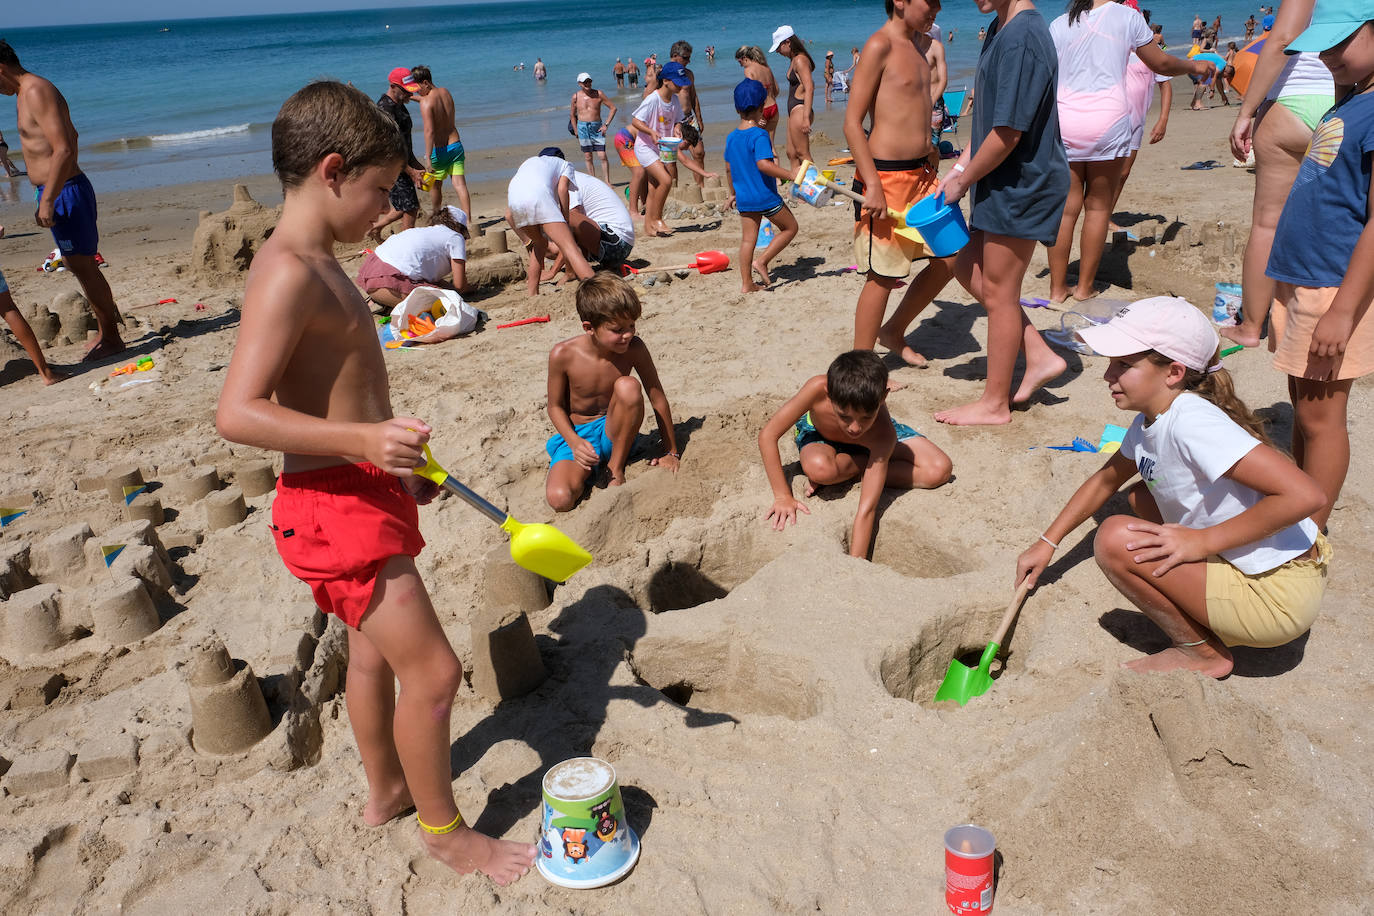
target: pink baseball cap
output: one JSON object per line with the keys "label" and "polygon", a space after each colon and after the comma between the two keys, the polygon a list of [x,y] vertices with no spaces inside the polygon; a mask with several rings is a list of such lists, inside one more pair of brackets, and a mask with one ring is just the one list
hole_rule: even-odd
{"label": "pink baseball cap", "polygon": [[1076,335],[1099,354],[1109,357],[1118,357],[1153,350],[1196,371],[1206,372],[1218,351],[1220,339],[1211,322],[1200,310],[1183,298],[1161,296],[1143,299],[1121,307],[1106,324],[1078,330]]}
{"label": "pink baseball cap", "polygon": [[401,67],[397,67],[390,71],[388,78],[389,83],[401,86],[408,92],[414,93],[419,88],[412,76],[409,68]]}

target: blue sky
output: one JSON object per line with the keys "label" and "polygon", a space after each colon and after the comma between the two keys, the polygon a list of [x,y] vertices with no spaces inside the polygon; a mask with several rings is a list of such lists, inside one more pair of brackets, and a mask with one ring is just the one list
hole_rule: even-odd
{"label": "blue sky", "polygon": [[[183,0],[126,0],[114,4],[108,0],[64,0],[59,4],[19,3],[9,4],[4,24],[14,27],[45,26],[69,23],[123,22],[194,18],[195,8]],[[206,16],[241,16],[280,13],[318,12],[330,10],[457,5],[465,0],[445,0],[441,3],[429,0],[295,0],[236,0],[232,3],[212,2],[198,8]]]}

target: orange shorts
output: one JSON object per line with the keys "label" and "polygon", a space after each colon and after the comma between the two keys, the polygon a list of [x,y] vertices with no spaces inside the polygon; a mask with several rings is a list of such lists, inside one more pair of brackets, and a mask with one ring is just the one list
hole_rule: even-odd
{"label": "orange shorts", "polygon": [[[1319,320],[1328,311],[1339,287],[1312,288],[1277,281],[1274,305],[1270,314],[1269,350],[1274,353],[1273,366],[1288,375],[1299,378],[1306,376],[1312,336]],[[1359,378],[1374,372],[1374,310],[1369,310],[1353,329],[1335,378],[1339,380]]]}
{"label": "orange shorts", "polygon": [[272,508],[272,533],[279,553],[290,572],[310,586],[318,607],[356,630],[371,602],[377,573],[384,562],[394,555],[418,556],[425,544],[419,531],[417,503],[397,478],[368,463],[339,465],[312,471],[282,474]]}
{"label": "orange shorts", "polygon": [[[903,279],[910,275],[912,262],[925,251],[913,241],[896,235],[897,223],[891,216],[875,217],[862,216],[860,204],[856,202],[853,252],[859,271],[893,279]],[[888,208],[903,212],[914,203],[932,193],[938,184],[938,174],[928,158],[898,161],[874,160]],[[856,175],[853,182],[853,190],[861,194],[865,185]]]}

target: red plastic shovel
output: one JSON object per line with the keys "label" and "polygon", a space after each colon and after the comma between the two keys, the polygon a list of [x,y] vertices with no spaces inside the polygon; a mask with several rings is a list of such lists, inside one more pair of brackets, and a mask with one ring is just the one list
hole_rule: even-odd
{"label": "red plastic shovel", "polygon": [[697,254],[694,262],[687,264],[653,268],[656,270],[668,272],[684,269],[698,269],[701,274],[707,274],[722,271],[728,269],[730,265],[729,255],[721,251],[713,250],[702,252]]}

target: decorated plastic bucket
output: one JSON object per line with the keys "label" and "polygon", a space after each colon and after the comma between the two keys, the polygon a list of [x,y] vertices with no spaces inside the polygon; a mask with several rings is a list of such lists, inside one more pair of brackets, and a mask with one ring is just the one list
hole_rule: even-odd
{"label": "decorated plastic bucket", "polygon": [[830,188],[819,183],[819,174],[814,166],[807,169],[800,182],[794,182],[792,192],[794,197],[813,206],[822,206],[832,198],[833,192]]}
{"label": "decorated plastic bucket", "polygon": [[682,138],[674,137],[661,137],[658,141],[660,160],[666,163],[672,163],[677,161],[678,150],[683,141]]}
{"label": "decorated plastic bucket", "polygon": [[967,244],[970,238],[964,215],[958,206],[950,206],[945,203],[942,193],[918,200],[907,212],[906,223],[919,231],[931,253],[937,257],[945,257],[954,254]]}
{"label": "decorated plastic bucket", "polygon": [[1220,326],[1230,326],[1238,324],[1242,317],[1241,311],[1242,291],[1240,284],[1228,283],[1215,283],[1216,293],[1213,305],[1213,321]]}
{"label": "decorated plastic bucket", "polygon": [[608,762],[595,757],[578,757],[557,764],[546,773],[543,782],[543,814],[538,842],[537,869],[553,884],[574,889],[597,888],[618,880],[630,871],[636,863],[640,849],[639,838],[625,820],[624,806],[614,769]]}

